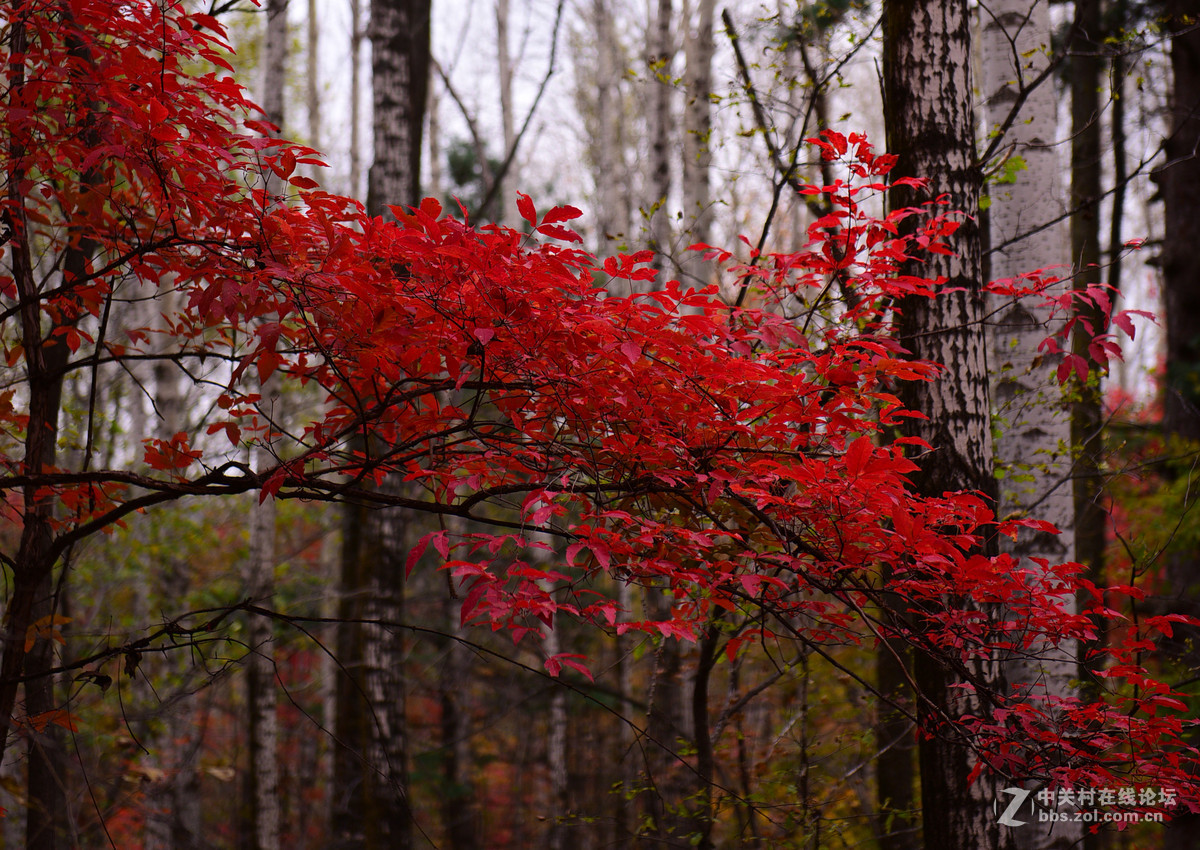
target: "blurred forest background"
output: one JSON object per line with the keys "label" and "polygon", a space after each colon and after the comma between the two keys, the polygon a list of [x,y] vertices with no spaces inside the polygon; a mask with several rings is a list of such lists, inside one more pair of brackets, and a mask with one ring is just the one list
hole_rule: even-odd
{"label": "blurred forest background", "polygon": [[[119,682],[58,677],[55,702],[88,722],[47,727],[62,752],[62,846],[140,848],[586,848],[692,846],[696,800],[711,792],[716,819],[706,847],[917,848],[911,726],[888,715],[871,648],[848,646],[822,653],[778,640],[726,659],[720,635],[696,643],[608,633],[566,620],[534,642],[459,624],[461,599],[445,573],[418,567],[383,600],[366,598],[367,575],[402,575],[406,557],[438,520],[311,503],[259,501],[250,496],[167,505],[74,549],[48,633],[59,665],[106,642],[155,637],[152,651],[127,653]],[[751,251],[799,249],[820,210],[793,191],[796,183],[832,181],[802,142],[825,127],[864,134],[884,149],[881,3],[860,0],[422,0],[213,0],[210,10],[230,31],[237,74],[284,136],[324,151],[329,167],[300,166],[307,175],[376,209],[432,196],[463,207],[472,222],[518,224],[516,192],[527,192],[542,206],[577,204],[586,247],[602,256],[649,247],[662,274],[695,285],[730,285],[687,246],[708,242],[749,260]],[[1013,3],[972,2],[975,87],[979,149],[987,177],[983,222],[1033,173],[1033,156],[1007,142],[1038,120],[1035,145],[1059,187],[1036,178],[1049,207],[1030,207],[1013,231],[991,230],[992,277],[1015,274],[1000,265],[1006,245],[1049,235],[1017,262],[1114,287],[1124,308],[1154,312],[1100,382],[1077,391],[1096,405],[1076,426],[1076,555],[1098,578],[1142,588],[1153,609],[1194,613],[1200,586],[1200,522],[1197,517],[1200,243],[1173,227],[1200,216],[1193,112],[1200,106],[1195,3],[1124,0],[1028,1],[1030,46],[1017,51],[1041,87],[1020,88],[1009,134],[988,94],[987,31]],[[98,448],[108,459],[141,456],[143,437],[197,432],[206,402],[188,395],[177,371],[156,368],[136,376],[143,392],[100,386],[101,410],[121,410],[101,427]],[[371,644],[392,676],[384,700],[365,685],[361,620],[382,611],[410,626]],[[1192,846],[1178,831],[1144,824],[1086,840],[1111,849]],[[383,15],[403,14],[404,79],[380,83]],[[1184,634],[1154,662],[1191,694],[1199,682],[1192,639]],[[30,805],[23,752],[13,750],[0,770],[1,801],[11,814]],[[402,101],[409,140],[398,147],[371,119],[387,92]],[[380,150],[409,153],[407,184],[381,186],[371,178]],[[630,610],[661,617],[662,590],[627,586],[615,591]],[[91,387],[67,386],[65,434],[80,433]],[[587,656],[594,682],[571,668],[552,679],[542,660],[561,651]],[[2,847],[27,846],[21,818],[0,819]],[[220,614],[229,628],[210,640],[188,630]],[[710,761],[713,791],[698,789],[697,758]],[[277,397],[279,411],[309,401]]]}

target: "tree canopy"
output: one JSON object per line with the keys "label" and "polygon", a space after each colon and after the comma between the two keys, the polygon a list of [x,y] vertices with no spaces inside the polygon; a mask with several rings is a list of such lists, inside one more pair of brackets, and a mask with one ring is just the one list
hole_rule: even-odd
{"label": "tree canopy", "polygon": [[[0,480],[6,524],[0,559],[9,575],[0,713],[7,730],[62,719],[23,715],[16,698],[33,641],[54,638],[54,614],[35,616],[40,591],[78,545],[167,502],[257,492],[259,499],[363,502],[476,521],[473,532],[444,527],[425,536],[407,562],[434,551],[462,595],[462,619],[535,642],[556,613],[616,632],[638,630],[689,641],[735,614],[752,622],[721,643],[728,659],[764,641],[799,640],[819,654],[839,646],[898,640],[954,673],[984,709],[968,716],[927,712],[923,735],[943,736],[976,753],[978,770],[1071,786],[1143,779],[1180,790],[1195,789],[1179,696],[1145,671],[1140,654],[1185,617],[1173,614],[1127,620],[1108,599],[1136,588],[1095,588],[1077,563],[1024,568],[1010,555],[985,555],[981,542],[1039,521],[999,521],[980,492],[918,493],[910,479],[943,448],[899,433],[911,416],[899,387],[938,381],[940,365],[913,358],[895,333],[901,299],[938,297],[948,282],[902,272],[906,263],[943,252],[963,217],[937,202],[872,216],[866,199],[887,192],[895,157],[875,154],[865,138],[829,132],[812,141],[837,179],[801,190],[829,204],[796,252],[754,256],[747,265],[715,246],[696,246],[745,297],[732,306],[718,290],[655,281],[648,251],[600,259],[580,249],[571,205],[542,210],[519,195],[520,229],[472,225],[430,199],[385,221],[296,171],[321,160],[313,149],[275,138],[230,72],[221,23],[176,3],[126,3],[120,15],[98,0],[29,0],[9,6],[3,69],[3,266],[0,270]],[[123,381],[133,393],[148,363],[174,370],[188,389],[188,428],[166,437],[144,436],[140,455],[100,451],[94,432],[105,411],[97,401],[100,385]],[[974,678],[973,658],[1041,654],[1066,641],[1092,641],[1099,621],[1118,638],[1098,651],[1101,700],[1046,695],[1037,681],[1002,683]],[[605,579],[669,587],[674,601],[665,619],[631,621]],[[74,665],[118,678],[126,647],[112,644]],[[1044,274],[992,286],[1006,296],[1047,300]],[[587,659],[568,647],[544,660],[548,672],[587,671]],[[85,399],[78,433],[61,427],[66,396]],[[604,285],[615,278],[645,283],[643,292],[616,297]],[[1061,309],[1080,297],[1108,305],[1100,290],[1051,299]],[[266,469],[246,462],[251,446],[270,452]],[[1061,600],[1079,591],[1087,602],[1075,614]],[[375,486],[390,478],[413,485],[400,493]],[[1101,357],[1113,341],[1093,333]],[[1077,356],[1064,369],[1088,369]]]}

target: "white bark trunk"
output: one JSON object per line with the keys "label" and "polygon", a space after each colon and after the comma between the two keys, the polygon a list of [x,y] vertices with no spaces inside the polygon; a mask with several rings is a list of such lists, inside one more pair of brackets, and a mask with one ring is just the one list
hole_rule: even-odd
{"label": "white bark trunk", "polygon": [[[594,212],[596,225],[595,250],[599,256],[607,256],[621,249],[631,224],[631,183],[626,148],[630,132],[626,93],[622,84],[628,64],[614,22],[614,11],[611,0],[592,0],[587,17],[590,45],[594,52],[594,63],[580,62],[576,70],[578,82],[576,98],[585,119],[587,155],[595,181]],[[594,76],[583,77],[589,64],[594,68]]]}
{"label": "white bark trunk", "polygon": [[289,0],[269,0],[266,4],[266,19],[263,46],[262,93],[261,105],[268,119],[282,130],[284,121],[285,109],[284,84],[287,58],[288,38],[287,19]]}
{"label": "white bark trunk", "polygon": [[[709,243],[713,217],[710,192],[710,170],[712,158],[710,143],[712,126],[711,111],[714,10],[715,0],[697,0],[693,27],[688,15],[683,16],[689,27],[685,45],[685,105],[683,113],[682,167],[683,225],[687,233],[683,247],[700,242]],[[682,282],[704,288],[710,281],[712,267],[696,252],[685,252],[680,258],[680,275]]]}
{"label": "white bark trunk", "polygon": [[[280,828],[279,775],[277,759],[278,728],[272,631],[271,620],[253,616],[248,623],[247,638],[250,649],[246,668],[249,718],[249,758],[253,793],[252,806],[252,826],[255,850],[277,850],[280,846]],[[246,581],[248,596],[260,605],[269,606],[274,589],[275,537],[275,505],[272,497],[252,507],[250,522],[250,542]],[[259,472],[271,463],[270,453],[257,448],[255,466]]]}
{"label": "white bark trunk", "polygon": [[439,97],[434,85],[434,76],[431,74],[427,111],[428,115],[427,142],[427,150],[430,173],[430,181],[426,191],[431,195],[440,199],[446,191],[442,165],[442,144]]}
{"label": "white bark trunk", "polygon": [[[992,277],[999,280],[1053,265],[1066,275],[1068,235],[1062,224],[1036,230],[1061,215],[1065,206],[1060,165],[1055,147],[1057,111],[1052,79],[1028,88],[1049,62],[1051,27],[1047,0],[995,0],[981,12],[983,89],[988,130],[998,127],[1024,94],[1019,116],[1004,135],[1001,156],[1011,163],[1020,157],[1014,183],[993,182],[988,191]],[[1054,563],[1074,560],[1074,503],[1071,482],[1071,438],[1069,409],[1054,375],[1054,364],[1043,362],[1037,345],[1057,328],[1050,326],[1049,311],[1036,305],[991,296],[989,304],[997,469],[1004,473],[999,482],[998,514],[1003,517],[1032,516],[1054,523],[1062,533],[1056,536],[1023,529],[1016,542],[1003,537],[1001,548],[1022,559],[1022,567],[1037,569],[1030,557],[1043,557]],[[1070,696],[1079,671],[1074,644],[1057,647],[1034,647],[1034,657],[1014,660],[1005,666],[1009,684],[1037,683],[1039,690],[1058,697]],[[1053,830],[1014,829],[1012,837],[1017,847],[1041,850],[1075,847],[1082,838],[1082,824],[1056,823]],[[1068,613],[1076,612],[1074,595],[1066,592],[1057,600]]]}
{"label": "white bark trunk", "polygon": [[[307,62],[306,85],[306,107],[308,128],[307,135],[307,144],[319,151],[322,147],[321,138],[321,102],[318,82],[320,74],[317,0],[307,0],[306,41],[305,57]],[[307,166],[309,178],[319,179],[320,168],[316,166]]]}
{"label": "white bark trunk", "polygon": [[[502,126],[503,156],[507,157],[516,144],[515,122],[513,100],[513,88],[514,68],[510,53],[509,34],[510,11],[509,0],[496,0],[497,49],[499,92]],[[516,163],[514,160],[504,175],[497,193],[497,202],[493,207],[496,211],[496,221],[510,226],[515,220],[514,216],[516,196]]]}
{"label": "white bark trunk", "polygon": [[[277,850],[280,846],[280,811],[277,755],[278,747],[277,703],[271,621],[253,615],[246,626],[249,650],[246,666],[246,679],[249,764],[247,777],[253,850]],[[263,106],[269,120],[282,130],[284,122],[286,71],[289,44],[288,11],[289,0],[268,0],[264,35]],[[249,550],[245,573],[248,596],[258,604],[269,605],[274,589],[275,531],[275,507],[273,498],[252,505],[249,532]],[[265,471],[274,461],[266,447],[256,447],[250,460],[259,472]],[[283,182],[274,177],[268,184],[271,194],[283,193]],[[269,391],[260,387],[268,415],[273,414]]]}
{"label": "white bark trunk", "polygon": [[361,71],[363,32],[362,19],[362,0],[350,0],[350,109],[349,122],[350,126],[349,151],[349,193],[351,197],[362,198],[361,134],[360,127],[361,119]]}
{"label": "white bark trunk", "polygon": [[[203,739],[202,725],[195,721],[202,709],[193,699],[176,699],[165,706],[166,721],[157,740],[150,747],[152,754],[145,768],[152,780],[147,791],[145,847],[149,850],[181,850],[198,846],[202,836],[199,803],[199,753]],[[155,391],[153,409],[158,417],[157,428],[147,427],[147,437],[156,430],[158,438],[167,439],[187,429],[185,397],[176,365],[167,359],[155,363],[153,373]],[[189,590],[189,572],[177,557],[168,555],[165,563],[156,565],[156,580],[148,586],[146,604],[151,612],[165,600],[182,600]],[[166,282],[162,282],[157,300],[151,302],[152,312],[166,316],[176,315],[182,307],[182,296]],[[144,681],[164,680],[173,673],[165,661],[147,656],[135,676]],[[144,692],[150,702],[162,698],[149,685]],[[190,679],[174,693],[189,692],[193,686]]]}

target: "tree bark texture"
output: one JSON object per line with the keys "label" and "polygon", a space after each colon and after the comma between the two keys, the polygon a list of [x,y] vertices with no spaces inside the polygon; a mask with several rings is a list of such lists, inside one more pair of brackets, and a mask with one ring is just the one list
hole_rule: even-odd
{"label": "tree bark texture", "polygon": [[317,149],[321,148],[320,132],[322,120],[320,92],[318,83],[320,72],[319,55],[319,36],[317,0],[307,0],[306,40],[305,55],[308,66],[305,82],[308,145]]}
{"label": "tree bark texture", "polygon": [[892,208],[912,205],[942,194],[949,195],[949,209],[966,213],[954,238],[954,256],[930,256],[916,268],[927,277],[945,276],[947,292],[934,299],[914,298],[904,300],[900,333],[910,351],[917,357],[943,364],[948,371],[939,381],[920,387],[915,407],[929,418],[918,426],[918,432],[935,450],[922,460],[922,472],[915,474],[921,491],[940,495],[943,491],[968,489],[994,493],[986,347],[982,324],[984,301],[981,285],[981,251],[975,215],[981,194],[982,172],[975,160],[975,125],[970,68],[970,24],[965,1],[893,0],[885,4],[885,99],[888,150],[900,157],[893,174],[929,178],[929,193],[921,198],[905,188],[894,192]]}
{"label": "tree bark texture", "polygon": [[407,757],[406,690],[403,675],[403,644],[399,630],[386,624],[399,622],[403,614],[403,581],[408,515],[396,509],[371,510],[364,506],[347,505],[344,513],[341,587],[338,616],[337,656],[342,665],[337,684],[335,734],[339,745],[335,751],[332,823],[335,847],[345,850],[408,850],[412,845],[412,815],[407,796]]}
{"label": "tree bark texture", "polygon": [[[501,116],[503,151],[506,158],[516,145],[515,121],[513,99],[514,64],[510,52],[510,36],[509,32],[510,12],[509,0],[496,0],[497,48],[498,79]],[[496,213],[495,220],[503,224],[510,225],[514,223],[516,192],[516,171],[515,164],[504,170],[497,193],[498,202],[492,206]],[[481,164],[486,162],[486,153]]]}
{"label": "tree bark texture", "polygon": [[[247,627],[247,640],[250,650],[246,665],[248,728],[248,782],[250,789],[246,802],[251,808],[252,850],[279,850],[281,828],[280,793],[277,754],[278,747],[277,692],[275,684],[275,666],[271,620],[253,615]],[[272,497],[252,507],[250,518],[250,542],[247,569],[247,595],[259,605],[269,606],[274,589],[275,539],[275,505]],[[269,452],[257,448],[258,459],[255,465],[260,471],[272,462]]]}
{"label": "tree bark texture", "polygon": [[647,53],[647,69],[648,99],[650,103],[648,133],[650,142],[650,152],[647,162],[647,182],[648,190],[643,215],[648,222],[650,248],[655,251],[654,268],[661,273],[668,268],[671,249],[672,230],[668,213],[671,190],[670,152],[673,144],[674,130],[672,102],[673,86],[671,80],[671,68],[676,49],[672,41],[672,29],[673,7],[672,0],[657,0],[655,13],[648,36]]}
{"label": "tree bark texture", "polygon": [[362,44],[364,37],[362,22],[362,0],[350,0],[349,6],[350,20],[350,35],[349,54],[350,58],[349,99],[349,157],[348,194],[352,197],[360,198],[362,170],[361,139],[360,123],[361,115],[361,82]]}
{"label": "tree bark texture", "polygon": [[[594,75],[581,81],[576,89],[576,99],[587,130],[585,144],[596,187],[594,197],[596,227],[595,252],[600,258],[612,254],[627,236],[631,223],[630,177],[626,151],[630,134],[630,111],[627,107],[623,83],[627,63],[615,24],[612,0],[591,0],[587,17],[589,43],[595,55]],[[575,72],[580,75],[590,63],[581,63]]]}
{"label": "tree bark texture", "polygon": [[[969,214],[953,238],[953,256],[932,256],[910,271],[928,277],[945,276],[947,291],[933,299],[906,298],[901,305],[899,332],[903,344],[918,358],[944,364],[945,372],[938,380],[910,391],[904,403],[927,418],[910,422],[910,433],[927,441],[933,449],[921,459],[921,471],[912,477],[919,492],[930,496],[963,489],[995,495],[991,430],[979,232],[973,216],[977,215],[983,175],[975,159],[975,117],[972,102],[970,19],[966,0],[890,0],[884,3],[884,99],[888,149],[900,158],[893,175],[928,177],[932,196],[948,194],[951,209]],[[985,782],[967,783],[972,760],[965,742],[948,735],[945,720],[982,710],[955,687],[958,677],[919,652],[913,662],[920,718],[925,729],[919,748],[924,844],[930,850],[1000,847],[1002,839],[991,811],[992,796]],[[904,189],[891,197],[892,208],[907,207],[925,199]],[[992,680],[994,670],[972,671]]]}
{"label": "tree bark texture", "polygon": [[[693,726],[699,704],[702,716],[707,716],[707,674],[701,658],[693,669],[696,654],[686,651],[681,641],[664,637],[656,649],[654,666],[647,702],[646,734],[642,743],[645,773],[641,781],[639,815],[643,828],[639,830],[639,847],[708,847],[709,813],[704,803],[707,789],[687,755],[696,749],[696,731]],[[656,620],[668,620],[671,615],[672,598],[667,590],[653,586],[646,589],[646,615]],[[696,687],[704,688],[703,694],[697,694]]]}
{"label": "tree bark texture", "polygon": [[282,131],[285,118],[285,81],[289,33],[287,20],[289,0],[266,0],[266,19],[263,37],[262,96],[261,106],[268,119]]}
{"label": "tree bark texture", "polygon": [[372,216],[389,216],[387,205],[414,205],[420,202],[420,158],[430,62],[430,24],[431,0],[373,0],[371,6],[372,86],[374,158],[369,177],[367,208]]}
{"label": "tree bark texture", "polygon": [[[279,794],[277,697],[271,620],[252,615],[247,625],[249,652],[246,663],[247,724],[248,736],[247,794],[244,803],[249,809],[248,825],[251,850],[278,850],[280,843],[281,816]],[[288,20],[288,0],[268,0],[264,34],[263,107],[268,119],[282,130],[284,122],[286,71],[289,37]],[[249,549],[245,575],[247,595],[258,604],[268,606],[274,590],[275,532],[275,502],[270,498],[253,505],[250,512]],[[272,465],[273,459],[267,448],[255,447],[251,461],[260,472]],[[270,194],[278,193],[281,185],[270,186]],[[260,387],[265,400],[272,395],[264,387]]]}
{"label": "tree bark texture", "polygon": [[[714,0],[697,0],[694,13],[684,15],[684,24],[688,29],[685,41],[685,62],[682,148],[683,160],[682,166],[683,226],[687,233],[684,245],[709,242],[713,217],[710,181],[712,155],[710,144],[712,128],[711,99],[713,93],[712,64],[714,49]],[[683,282],[702,288],[708,284],[713,268],[696,252],[687,252],[680,260],[680,275]]]}
{"label": "tree bark texture", "polygon": [[[1065,227],[1044,225],[1063,215],[1064,201],[1054,141],[1057,118],[1052,79],[1034,84],[1050,61],[1050,15],[1045,0],[995,0],[982,11],[982,73],[987,127],[992,130],[1002,126],[1015,107],[1021,111],[1002,137],[1001,158],[1024,163],[1010,179],[989,185],[990,275],[999,280],[1050,266],[1062,274],[1067,264]],[[1025,301],[989,296],[993,406],[996,419],[996,466],[1005,473],[999,482],[998,514],[1003,517],[1035,517],[1057,525],[1059,535],[1022,529],[1016,541],[1003,537],[1000,548],[1021,559],[1023,569],[1038,569],[1030,557],[1043,557],[1055,564],[1074,560],[1075,505],[1071,483],[1071,421],[1069,404],[1054,376],[1054,363],[1042,358],[1038,344],[1063,324],[1045,308]],[[1059,698],[1071,697],[1078,674],[1077,647],[1073,644],[1034,647],[1031,655],[1008,661],[1005,676],[1013,687],[1026,684]],[[1013,846],[1035,850],[1067,850],[1083,839],[1082,823],[1053,823],[1053,829],[1013,829]],[[1076,611],[1074,595],[1064,593],[1058,600],[1067,614]]]}
{"label": "tree bark texture", "polygon": [[[1196,257],[1200,238],[1200,35],[1200,5],[1194,0],[1169,0],[1166,5],[1171,43],[1172,93],[1171,132],[1165,144],[1166,162],[1154,173],[1164,201],[1164,234],[1162,258],[1166,363],[1163,428],[1167,435],[1194,441],[1200,440],[1200,258]],[[1175,545],[1165,551],[1165,586],[1174,590],[1175,598],[1167,603],[1170,610],[1194,616],[1200,611],[1200,554]],[[1200,815],[1182,812],[1172,820],[1164,834],[1163,850],[1181,850],[1195,846]],[[1196,629],[1188,628],[1175,635],[1175,646],[1182,648],[1185,663],[1195,668],[1200,662]]]}
{"label": "tree bark texture", "polygon": [[[404,562],[413,529],[412,514],[399,510],[369,510],[366,506],[348,504],[343,515],[337,656],[343,665],[337,681],[335,733],[340,744],[334,755],[334,801],[331,807],[331,827],[337,847],[370,850],[408,850],[413,844],[413,816],[408,797],[408,739],[403,639],[396,625],[404,613]],[[369,173],[367,208],[370,215],[391,218],[390,205],[414,205],[420,201],[420,155],[430,67],[430,0],[373,0],[371,10],[373,133],[374,160]],[[361,439],[359,451],[380,451]],[[401,486],[387,480],[383,488]]]}
{"label": "tree bark texture", "polygon": [[1197,213],[1197,200],[1200,196],[1200,65],[1200,4],[1187,0],[1171,0],[1167,4],[1171,34],[1171,66],[1174,78],[1170,134],[1165,145],[1166,163],[1155,173],[1165,203],[1164,244],[1162,255],[1164,286],[1164,319],[1166,334],[1166,390],[1164,398],[1164,427],[1167,432],[1200,441],[1200,256],[1196,250],[1200,242],[1200,217]]}
{"label": "tree bark texture", "polygon": [[472,773],[474,758],[470,741],[470,724],[467,695],[463,687],[470,674],[468,649],[455,639],[461,630],[459,604],[447,593],[442,593],[442,610],[444,627],[449,638],[446,642],[446,653],[439,667],[438,686],[439,716],[442,754],[440,762],[442,786],[439,793],[442,823],[446,834],[446,850],[473,850],[481,845],[479,808]]}
{"label": "tree bark texture", "polygon": [[[57,442],[62,405],[64,377],[70,354],[63,337],[45,337],[42,326],[43,294],[60,286],[69,287],[87,274],[95,246],[87,239],[67,249],[61,257],[61,268],[40,267],[34,247],[37,241],[36,226],[26,218],[20,188],[24,175],[19,168],[13,170],[6,188],[10,206],[4,217],[11,277],[20,302],[19,334],[26,356],[29,392],[22,472],[33,477],[59,463]],[[30,625],[40,618],[55,613],[54,572],[60,558],[54,547],[54,497],[29,484],[20,493],[24,523],[11,571],[8,603],[3,616],[4,647],[0,657],[0,764],[4,758],[23,676],[26,717],[59,710],[51,672],[56,660],[51,641],[40,639],[26,653],[26,638]],[[65,795],[67,763],[61,727],[42,717],[43,727],[28,736],[26,846],[35,850],[56,850],[70,842],[72,818]],[[4,32],[10,57],[23,56],[31,34],[26,31],[23,15],[12,15]],[[90,103],[88,112],[78,117],[79,130],[87,142],[99,146],[94,114],[99,107]],[[18,100],[26,84],[21,62],[13,61],[5,97]],[[89,51],[78,41],[70,49],[78,64],[68,73],[85,76],[92,63]],[[26,152],[19,142],[9,139],[4,153],[15,163],[23,162]],[[78,176],[81,190],[96,179],[90,170]],[[71,12],[64,9],[67,24]]]}
{"label": "tree bark texture", "polygon": [[[1102,280],[1100,265],[1101,136],[1099,91],[1103,80],[1101,0],[1077,0],[1070,50],[1071,110],[1071,205],[1070,232],[1071,260],[1075,265],[1074,287],[1080,289]],[[1101,435],[1102,420],[1099,382],[1091,382],[1086,386],[1076,386],[1077,397],[1072,406],[1072,443],[1077,453],[1074,480],[1076,527],[1076,558],[1090,568],[1094,580],[1100,581],[1103,574],[1107,516],[1102,504],[1101,456],[1103,449]],[[1081,329],[1073,333],[1072,348],[1075,353],[1086,357],[1089,335]],[[1099,333],[1105,330],[1099,311],[1081,309]]]}

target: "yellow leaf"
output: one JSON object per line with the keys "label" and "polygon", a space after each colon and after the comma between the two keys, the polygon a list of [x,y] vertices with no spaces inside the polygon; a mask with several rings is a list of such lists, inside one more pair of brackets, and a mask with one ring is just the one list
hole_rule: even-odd
{"label": "yellow leaf", "polygon": [[30,624],[27,630],[25,645],[25,651],[29,653],[38,638],[53,640],[65,646],[65,639],[56,626],[63,625],[71,622],[72,618],[57,614],[45,616]]}

